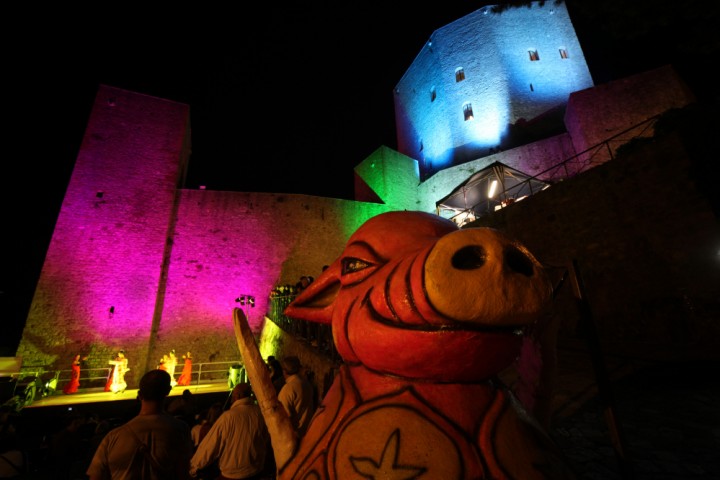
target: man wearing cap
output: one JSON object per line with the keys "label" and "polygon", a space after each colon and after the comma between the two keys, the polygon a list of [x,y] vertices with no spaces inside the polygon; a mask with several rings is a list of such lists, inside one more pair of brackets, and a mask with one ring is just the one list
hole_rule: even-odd
{"label": "man wearing cap", "polygon": [[231,395],[232,404],[229,410],[223,412],[200,443],[191,460],[190,473],[193,477],[198,476],[198,470],[202,470],[216,461],[221,474],[218,479],[236,480],[257,479],[262,478],[267,455],[270,448],[270,438],[260,408],[255,402],[249,383],[241,382],[234,386]]}
{"label": "man wearing cap", "polygon": [[278,395],[278,399],[285,409],[299,437],[304,436],[315,411],[314,390],[312,385],[306,377],[301,371],[302,366],[297,356],[287,356],[280,362],[285,380],[285,382]]}
{"label": "man wearing cap", "polygon": [[163,405],[171,389],[171,378],[167,371],[151,370],[141,378],[137,397],[141,403],[139,414],[123,425],[108,432],[99,445],[86,472],[90,480],[131,480],[143,478],[164,479],[189,479],[189,465],[193,447],[188,424],[163,411]]}

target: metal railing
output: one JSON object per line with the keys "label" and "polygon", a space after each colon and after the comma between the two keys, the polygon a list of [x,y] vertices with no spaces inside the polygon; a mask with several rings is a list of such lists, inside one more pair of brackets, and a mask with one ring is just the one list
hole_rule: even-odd
{"label": "metal railing", "polygon": [[[637,138],[648,137],[647,133],[655,124],[662,114],[651,117],[612,136],[600,143],[572,156],[521,182],[499,193],[505,198],[515,200],[514,194],[526,188],[532,188],[532,182],[548,182],[550,186],[556,182],[571,178],[598,165],[614,159],[615,153],[613,146],[621,146]],[[478,208],[485,202],[483,201],[464,209],[438,207],[438,215],[440,210],[456,212],[448,218],[462,225],[466,219],[476,219],[495,210]]]}
{"label": "metal railing", "polygon": [[[234,377],[232,382],[247,381],[247,376],[241,360],[230,360],[228,361],[194,363],[191,375],[191,385],[226,383],[230,377]],[[36,383],[38,391],[42,391],[46,394],[52,394],[57,390],[62,391],[63,386],[71,380],[72,369],[49,370],[39,367],[22,367],[17,380],[30,379]],[[94,390],[104,388],[112,371],[110,367],[86,368],[81,369],[80,385],[83,390]],[[176,381],[181,372],[176,370],[174,377]]]}
{"label": "metal railing", "polygon": [[[212,362],[194,363],[193,368],[191,384],[198,385],[202,384],[227,382],[229,377],[233,375],[238,375],[237,381],[248,381],[243,364],[239,359],[234,361]],[[218,368],[221,364],[224,368]]]}
{"label": "metal railing", "polygon": [[275,295],[270,297],[269,302],[269,310],[268,317],[280,328],[297,339],[305,343],[311,348],[322,355],[326,356],[335,363],[339,363],[342,361],[334,345],[331,325],[292,319],[284,314],[285,308],[295,299],[296,295]]}
{"label": "metal railing", "polygon": [[[337,352],[333,341],[331,325],[292,319],[283,313],[285,309],[297,295],[270,296],[268,317],[280,328],[319,353],[327,357],[335,363],[341,363],[341,359]],[[242,361],[238,360],[193,363],[193,369],[191,375],[191,385],[222,383],[233,381],[247,381],[247,376]],[[62,392],[62,387],[71,380],[72,369],[52,370],[36,366],[23,366],[18,374],[18,379],[36,379],[38,391],[42,389],[47,394],[53,394],[55,390]],[[81,389],[86,390],[103,389],[112,371],[111,367],[100,368],[82,368],[80,380]],[[176,380],[181,375],[181,367],[179,364],[174,376]]]}

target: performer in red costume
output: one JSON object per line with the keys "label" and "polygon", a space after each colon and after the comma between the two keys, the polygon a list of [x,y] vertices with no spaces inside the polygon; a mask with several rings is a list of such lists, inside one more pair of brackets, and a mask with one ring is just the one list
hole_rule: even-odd
{"label": "performer in red costume", "polygon": [[177,381],[177,385],[182,386],[189,386],[191,382],[192,372],[192,359],[191,352],[187,351],[185,355],[182,356],[184,360],[184,364],[182,372],[180,376]]}
{"label": "performer in red costume", "polygon": [[[81,357],[79,354],[75,356],[71,365],[71,376],[70,380],[63,388],[63,393],[67,394],[71,394],[76,393],[79,387],[80,383],[80,373]],[[83,358],[86,359],[87,357]]]}

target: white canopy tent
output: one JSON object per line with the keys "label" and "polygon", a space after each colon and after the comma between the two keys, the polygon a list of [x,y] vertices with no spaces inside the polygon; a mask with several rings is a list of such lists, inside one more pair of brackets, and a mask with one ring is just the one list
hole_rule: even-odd
{"label": "white canopy tent", "polygon": [[451,219],[461,226],[468,222],[488,213],[501,209],[549,187],[549,183],[537,179],[499,162],[496,162],[475,173],[459,185],[448,195],[435,203],[438,215]]}

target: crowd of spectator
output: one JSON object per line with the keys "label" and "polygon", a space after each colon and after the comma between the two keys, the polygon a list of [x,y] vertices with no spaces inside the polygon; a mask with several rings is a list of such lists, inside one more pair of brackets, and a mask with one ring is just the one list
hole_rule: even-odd
{"label": "crowd of spectator", "polygon": [[[167,434],[167,450],[178,451],[186,433],[190,449],[188,458],[179,457],[171,462],[180,469],[172,478],[185,478],[184,474],[203,480],[215,480],[221,472],[221,467],[228,469],[226,478],[275,479],[275,468],[271,445],[250,384],[242,383],[234,386],[224,404],[211,395],[209,404],[186,388],[181,396],[167,397],[172,388],[167,371],[152,370],[143,376],[136,403],[120,415],[115,408],[112,415],[103,414],[101,406],[97,412],[81,412],[87,404],[68,408],[64,415],[35,415],[44,409],[15,411],[11,408],[2,408],[0,431],[0,478],[33,479],[84,480],[99,478],[115,478],[109,465],[117,463],[117,458],[142,449],[143,441],[152,444],[153,448],[144,468],[165,468],[155,462],[154,455],[163,455],[154,450],[158,432],[174,432],[171,439]],[[281,369],[284,382],[278,382],[278,395],[301,436],[314,412],[317,397],[307,380],[308,374],[296,357],[286,357],[279,361],[273,357],[268,359],[268,369]],[[251,440],[235,435],[231,441],[239,449],[252,449],[253,463],[238,465],[221,460],[222,456],[216,447],[226,440],[228,424],[246,424]]]}
{"label": "crowd of spectator", "polygon": [[293,296],[297,295],[305,289],[308,285],[314,281],[314,277],[305,275],[300,277],[300,280],[295,284],[290,284],[278,285],[273,288],[270,293],[270,298],[277,297],[289,296]]}

